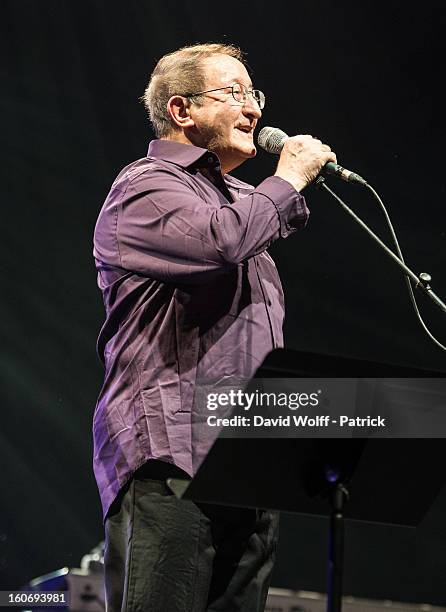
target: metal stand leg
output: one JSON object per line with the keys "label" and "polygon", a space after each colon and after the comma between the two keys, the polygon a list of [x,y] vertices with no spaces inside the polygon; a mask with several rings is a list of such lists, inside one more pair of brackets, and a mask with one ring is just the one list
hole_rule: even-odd
{"label": "metal stand leg", "polygon": [[342,590],[343,568],[344,536],[344,517],[343,513],[345,501],[348,499],[348,493],[342,484],[336,484],[333,489],[331,497],[332,512],[330,522],[329,553],[328,578],[327,601],[327,612],[342,612]]}

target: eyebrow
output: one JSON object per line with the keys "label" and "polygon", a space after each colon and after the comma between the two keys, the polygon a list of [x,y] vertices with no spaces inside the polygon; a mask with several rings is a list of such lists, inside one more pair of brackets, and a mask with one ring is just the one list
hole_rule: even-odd
{"label": "eyebrow", "polygon": [[254,89],[252,82],[247,86],[242,82],[239,80],[234,80],[231,84],[231,85],[235,83],[243,85],[246,87],[248,87],[250,89]]}

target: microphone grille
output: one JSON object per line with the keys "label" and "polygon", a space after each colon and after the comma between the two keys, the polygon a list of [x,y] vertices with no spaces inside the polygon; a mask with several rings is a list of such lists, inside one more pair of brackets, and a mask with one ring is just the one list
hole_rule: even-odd
{"label": "microphone grille", "polygon": [[270,153],[276,154],[280,154],[283,147],[285,141],[288,137],[288,135],[280,129],[272,127],[265,127],[261,129],[258,135],[257,141],[259,146],[265,150]]}

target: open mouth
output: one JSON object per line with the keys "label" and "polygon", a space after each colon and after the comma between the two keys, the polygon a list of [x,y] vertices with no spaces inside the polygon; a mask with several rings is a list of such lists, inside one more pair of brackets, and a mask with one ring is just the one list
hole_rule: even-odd
{"label": "open mouth", "polygon": [[243,126],[239,126],[235,129],[237,129],[247,134],[252,134],[253,132],[253,128],[248,126],[244,127]]}

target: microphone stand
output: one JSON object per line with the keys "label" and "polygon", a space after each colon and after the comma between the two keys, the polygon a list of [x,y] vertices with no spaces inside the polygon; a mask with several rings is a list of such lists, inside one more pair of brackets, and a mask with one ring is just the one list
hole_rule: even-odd
{"label": "microphone stand", "polygon": [[421,288],[440,309],[446,314],[446,305],[434,292],[430,286],[431,276],[427,273],[422,273],[417,276],[392,250],[388,248],[378,236],[356,215],[354,211],[347,206],[344,201],[326,185],[325,180],[321,175],[317,177],[315,187],[322,187],[336,199],[347,213],[353,218],[392,259],[400,268],[408,278],[414,282],[416,288]]}
{"label": "microphone stand", "polygon": [[[344,510],[345,504],[348,499],[348,492],[343,481],[337,481],[331,491],[331,504],[332,508],[330,524],[329,566],[327,596],[327,612],[342,612],[343,556],[344,538]],[[407,277],[414,282],[416,288],[421,288],[442,311],[446,314],[446,304],[434,293],[429,284],[431,278],[429,274],[423,272],[418,276],[390,249],[383,242],[345,203],[342,199],[327,186],[323,177],[319,175],[314,183],[317,188],[323,187],[327,192],[339,202],[342,207],[369,235],[387,254],[400,268]]]}

